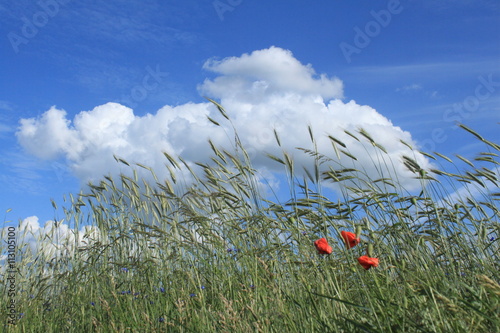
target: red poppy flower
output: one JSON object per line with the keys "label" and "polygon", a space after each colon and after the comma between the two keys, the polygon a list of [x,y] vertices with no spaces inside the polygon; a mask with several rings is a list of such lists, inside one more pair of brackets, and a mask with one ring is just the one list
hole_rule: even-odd
{"label": "red poppy flower", "polygon": [[358,258],[358,262],[367,270],[371,268],[372,267],[377,267],[379,264],[379,259],[377,258],[372,258],[365,255]]}
{"label": "red poppy flower", "polygon": [[333,251],[331,246],[329,246],[327,240],[324,238],[320,238],[314,242],[314,244],[319,254],[331,254],[332,252]]}
{"label": "red poppy flower", "polygon": [[345,242],[348,249],[353,247],[357,245],[360,241],[360,238],[355,236],[357,235],[353,233],[345,231],[341,231],[341,235]]}

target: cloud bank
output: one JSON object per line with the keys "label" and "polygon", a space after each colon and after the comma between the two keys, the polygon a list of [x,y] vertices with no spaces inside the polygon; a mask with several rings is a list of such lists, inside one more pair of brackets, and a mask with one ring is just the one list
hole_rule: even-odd
{"label": "cloud bank", "polygon": [[[49,262],[55,258],[69,258],[74,254],[78,247],[90,246],[96,241],[102,241],[101,234],[96,226],[84,226],[79,230],[73,229],[64,223],[53,221],[47,221],[42,227],[37,216],[30,216],[21,221],[16,231],[17,260],[22,260],[25,265],[39,261],[42,262]],[[0,276],[4,273],[7,267],[4,263],[7,259],[6,253],[0,253]],[[8,227],[0,228],[0,235],[3,239],[7,239],[7,235]],[[29,270],[28,266],[21,267]]]}
{"label": "cloud bank", "polygon": [[[277,47],[272,47],[236,57],[231,57],[220,60],[208,60],[202,68],[214,74],[214,78],[206,80],[198,86],[200,94],[219,100],[226,110],[242,142],[252,157],[254,167],[266,173],[283,170],[279,164],[265,157],[264,153],[281,154],[281,149],[291,152],[297,165],[311,166],[311,158],[296,150],[296,147],[313,148],[307,128],[309,124],[315,135],[319,151],[335,159],[336,155],[326,134],[330,134],[345,143],[350,153],[358,158],[357,166],[374,178],[381,178],[381,165],[389,164],[388,157],[394,162],[395,174],[401,183],[409,189],[418,187],[418,183],[400,162],[402,154],[413,156],[423,168],[429,167],[429,163],[422,155],[415,156],[400,140],[416,146],[409,132],[404,131],[370,106],[359,105],[354,101],[343,102],[343,85],[340,79],[323,74],[317,74],[310,64],[304,65],[295,58],[291,52]],[[105,174],[115,175],[126,170],[114,161],[113,154],[131,162],[138,162],[152,167],[159,176],[166,176],[164,152],[182,156],[187,162],[208,162],[211,155],[207,142],[209,138],[218,146],[228,147],[231,142],[231,125],[225,122],[211,103],[189,103],[177,106],[166,105],[154,113],[141,116],[135,115],[132,109],[116,103],[108,103],[87,111],[82,111],[71,120],[65,111],[56,107],[51,108],[38,118],[22,119],[16,134],[19,142],[28,152],[42,159],[64,158],[77,177],[83,182],[100,179]],[[378,161],[379,150],[371,145],[367,140],[356,140],[343,131],[355,133],[362,127],[376,142],[386,148],[387,154],[384,161]],[[274,128],[281,138],[282,148],[277,146],[273,133]],[[352,160],[345,156],[339,161],[352,168]],[[216,126],[208,120],[207,116],[220,120],[221,126]]]}

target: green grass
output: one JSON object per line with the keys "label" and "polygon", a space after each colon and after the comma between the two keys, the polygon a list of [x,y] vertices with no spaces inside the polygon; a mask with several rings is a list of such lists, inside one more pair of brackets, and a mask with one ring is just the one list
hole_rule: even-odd
{"label": "green grass", "polygon": [[[198,164],[201,175],[180,158],[166,155],[166,165],[171,171],[172,179],[148,181],[138,176],[104,177],[100,183],[91,185],[88,192],[70,196],[65,220],[77,233],[67,240],[66,251],[50,252],[45,248],[32,255],[19,244],[16,283],[16,310],[23,315],[15,325],[3,325],[5,332],[386,332],[498,332],[500,327],[499,226],[498,154],[500,147],[464,126],[465,130],[484,143],[484,150],[472,162],[459,155],[457,162],[439,153],[425,154],[444,171],[421,169],[414,156],[403,157],[402,162],[424,186],[415,193],[407,191],[396,177],[388,177],[385,170],[379,179],[368,179],[364,171],[338,164],[339,159],[326,157],[314,150],[302,149],[311,159],[311,167],[301,179],[290,153],[269,157],[285,169],[290,185],[290,199],[284,202],[263,197],[249,158],[235,133],[233,152],[220,149],[211,144],[213,158],[211,164]],[[375,160],[390,171],[398,161],[388,161],[385,149],[364,132],[349,134],[378,148]],[[360,232],[361,244],[347,250],[339,235],[340,230]],[[365,270],[356,261],[368,250],[381,261],[378,267]],[[312,243],[325,236],[334,250],[330,255],[318,255]],[[355,159],[343,143],[331,136],[335,156]],[[471,193],[442,200],[465,184],[470,184]],[[325,186],[336,182],[341,194],[331,199]],[[6,275],[2,275],[1,304],[7,304]],[[118,162],[150,171],[154,180],[154,171],[143,165],[134,165],[117,157]],[[182,185],[181,172],[193,179],[192,185]],[[7,322],[7,308],[0,307],[2,325]],[[97,229],[82,229],[85,224]],[[315,147],[315,139],[311,131],[311,141]],[[283,141],[276,135],[278,146]],[[7,249],[3,242],[0,253]]]}

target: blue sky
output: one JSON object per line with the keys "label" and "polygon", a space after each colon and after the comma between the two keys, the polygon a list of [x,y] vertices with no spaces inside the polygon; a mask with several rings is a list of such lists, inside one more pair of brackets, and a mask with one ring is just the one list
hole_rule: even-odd
{"label": "blue sky", "polygon": [[223,146],[225,136],[206,123],[206,115],[217,115],[202,96],[220,100],[234,119],[263,173],[273,179],[276,170],[261,158],[262,152],[272,150],[267,129],[278,128],[283,141],[290,141],[290,147],[300,145],[307,132],[305,124],[312,124],[318,135],[344,128],[367,127],[397,155],[402,149],[390,143],[403,138],[426,150],[472,157],[481,149],[472,138],[456,128],[455,123],[461,121],[497,143],[500,118],[500,2],[493,0],[285,1],[211,0],[159,1],[4,0],[0,4],[0,49],[1,63],[0,88],[0,210],[12,209],[7,218],[15,221],[36,215],[42,223],[55,217],[49,199],[62,203],[63,194],[78,192],[83,184],[104,174],[120,172],[119,166],[112,162],[112,153],[158,168],[165,162],[157,158],[162,150],[180,154],[190,161],[207,159],[206,141],[209,136]]}

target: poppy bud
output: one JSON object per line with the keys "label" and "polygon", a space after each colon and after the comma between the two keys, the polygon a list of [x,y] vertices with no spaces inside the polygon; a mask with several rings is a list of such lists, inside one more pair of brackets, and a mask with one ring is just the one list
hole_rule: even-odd
{"label": "poppy bud", "polygon": [[371,244],[368,244],[367,251],[367,255],[370,257],[374,256],[373,255],[373,244],[369,243]]}
{"label": "poppy bud", "polygon": [[482,239],[482,240],[486,239],[486,229],[482,227],[480,227],[479,232],[480,239]]}
{"label": "poppy bud", "polygon": [[356,228],[356,237],[359,238],[361,234],[362,230],[362,226],[360,225],[359,224]]}

